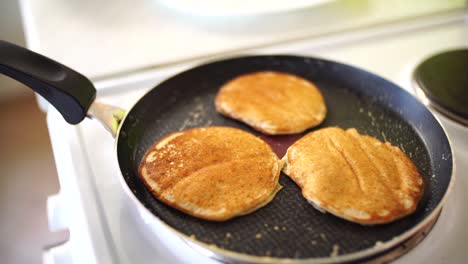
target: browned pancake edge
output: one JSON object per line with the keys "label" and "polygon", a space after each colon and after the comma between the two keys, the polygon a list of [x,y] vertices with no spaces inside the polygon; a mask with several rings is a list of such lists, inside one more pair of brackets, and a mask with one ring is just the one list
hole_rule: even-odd
{"label": "browned pancake edge", "polygon": [[335,127],[322,129],[309,133],[290,147],[283,159],[284,166],[283,171],[301,187],[303,196],[317,209],[329,212],[337,216],[353,222],[367,225],[389,223],[414,212],[422,196],[424,188],[423,179],[412,161],[398,148],[387,142],[383,143],[373,137],[359,134],[356,129],[345,130]]}
{"label": "browned pancake edge", "polygon": [[215,221],[223,221],[255,211],[270,202],[281,187],[278,182],[281,169],[280,161],[268,145],[256,136],[238,129],[225,127],[205,127],[187,130],[170,134],[154,144],[148,150],[144,156],[139,168],[139,174],[145,185],[157,199],[172,207],[198,218]]}
{"label": "browned pancake edge", "polygon": [[286,73],[270,71],[261,71],[238,76],[223,85],[218,92],[215,99],[215,105],[218,112],[226,116],[240,121],[263,133],[272,135],[300,133],[309,128],[319,125],[325,118],[327,110],[324,99],[320,91],[313,83],[298,76]]}

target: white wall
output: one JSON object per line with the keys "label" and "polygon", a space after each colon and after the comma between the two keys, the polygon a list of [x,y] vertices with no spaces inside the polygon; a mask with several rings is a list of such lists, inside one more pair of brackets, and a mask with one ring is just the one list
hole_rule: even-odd
{"label": "white wall", "polygon": [[[19,8],[18,0],[0,0],[0,39],[4,40],[23,46],[25,45],[24,35],[23,34],[22,25]],[[19,96],[23,96],[32,93],[25,86],[5,76],[0,74],[0,100],[11,99]]]}

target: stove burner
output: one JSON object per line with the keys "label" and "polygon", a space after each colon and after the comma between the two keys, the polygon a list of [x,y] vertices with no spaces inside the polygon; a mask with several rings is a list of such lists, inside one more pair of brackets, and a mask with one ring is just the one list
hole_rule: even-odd
{"label": "stove burner", "polygon": [[413,77],[418,90],[418,94],[428,100],[431,106],[436,110],[455,121],[468,127],[468,49],[447,51],[431,57],[422,62],[414,71]]}

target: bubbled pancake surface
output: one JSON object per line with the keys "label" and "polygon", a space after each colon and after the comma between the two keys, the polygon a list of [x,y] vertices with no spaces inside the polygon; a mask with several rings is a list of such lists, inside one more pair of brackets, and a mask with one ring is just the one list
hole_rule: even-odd
{"label": "bubbled pancake surface", "polygon": [[422,178],[412,161],[397,147],[392,146],[389,142],[384,143],[372,137],[359,134],[356,129],[345,130],[335,127],[330,127],[311,132],[291,146],[284,158],[286,165],[283,171],[301,187],[303,196],[318,209],[327,211],[339,217],[362,224],[370,224],[387,223],[400,218],[415,211],[424,189]]}
{"label": "bubbled pancake surface", "polygon": [[241,75],[231,80],[223,85],[216,96],[215,103],[217,111],[224,115],[243,122],[261,132],[272,135],[300,133],[308,128],[316,126],[324,120],[326,113],[326,107],[324,99],[318,88],[311,82],[302,78],[292,74],[270,71],[262,71]]}
{"label": "bubbled pancake surface", "polygon": [[139,169],[140,175],[147,186],[157,198],[167,204],[193,216],[209,220],[222,221],[241,215],[249,213],[268,203],[279,189],[280,162],[269,146],[257,137],[251,134],[238,129],[225,127],[207,127],[187,130],[170,134],[154,144],[145,155]]}

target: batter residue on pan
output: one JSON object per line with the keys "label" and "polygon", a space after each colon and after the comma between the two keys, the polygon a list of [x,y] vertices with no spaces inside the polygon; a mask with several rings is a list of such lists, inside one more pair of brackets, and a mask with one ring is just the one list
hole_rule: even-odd
{"label": "batter residue on pan", "polygon": [[318,209],[322,211],[327,211],[339,217],[362,224],[372,224],[387,223],[414,212],[423,192],[423,180],[414,164],[399,148],[393,146],[389,143],[383,143],[372,137],[360,134],[354,129],[344,130],[340,128],[333,127],[322,129],[309,133],[290,147],[283,159],[285,166],[283,171],[301,187],[303,196]]}
{"label": "batter residue on pan", "polygon": [[243,122],[249,125],[259,131],[270,135],[299,133],[311,127],[317,126],[324,120],[326,113],[326,107],[323,96],[317,87],[311,82],[295,75],[284,73],[268,71],[245,74],[233,79],[222,86],[217,95],[215,101],[217,111],[224,115]]}
{"label": "batter residue on pan", "polygon": [[192,129],[170,134],[154,144],[146,153],[141,163],[139,170],[140,176],[156,198],[169,205],[193,216],[209,220],[222,221],[241,215],[247,214],[267,204],[281,187],[278,182],[281,169],[280,162],[275,154],[268,145],[258,138],[251,134],[238,129],[223,127],[205,127]]}

